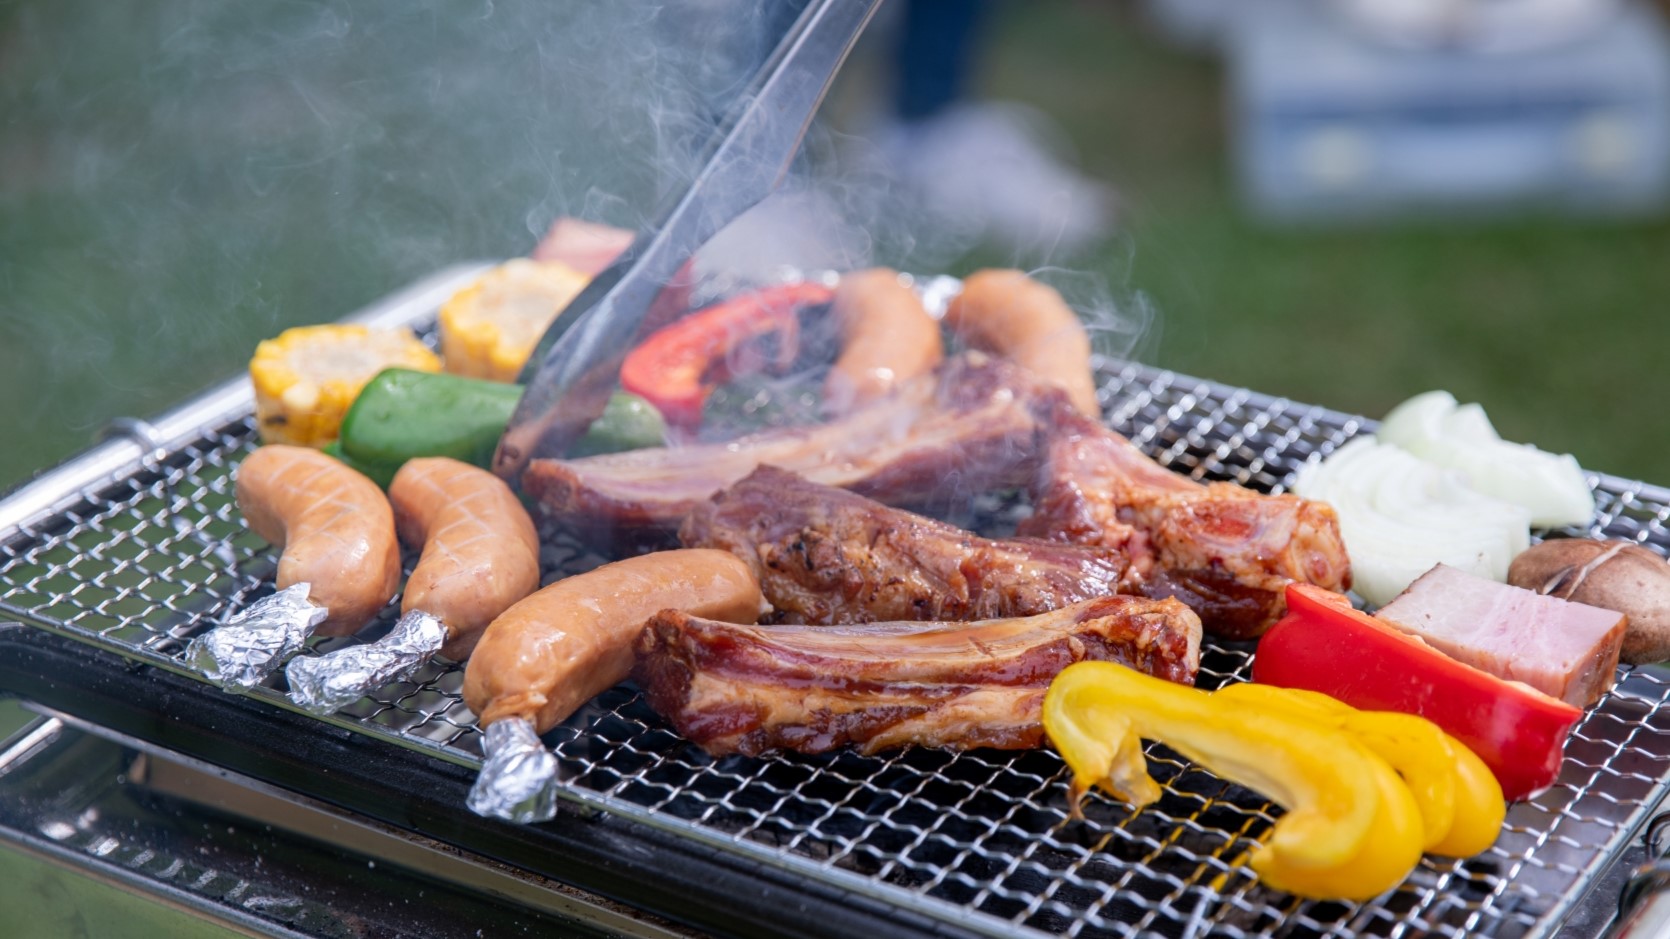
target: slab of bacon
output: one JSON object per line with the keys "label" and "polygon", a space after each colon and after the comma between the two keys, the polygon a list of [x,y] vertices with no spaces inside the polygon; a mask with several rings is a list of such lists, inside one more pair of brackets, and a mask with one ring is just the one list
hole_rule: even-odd
{"label": "slab of bacon", "polygon": [[636,236],[636,232],[571,217],[559,217],[529,254],[536,260],[561,262],[593,278],[612,264],[616,258],[630,246]]}
{"label": "slab of bacon", "polygon": [[637,640],[634,674],[652,707],[670,721],[679,733],[714,754],[760,754],[776,750],[818,753],[849,745],[868,753],[905,745],[959,748],[1032,748],[1042,745],[1041,706],[1048,683],[1067,665],[1083,660],[1111,660],[1178,683],[1193,683],[1199,664],[1200,622],[1178,601],[1118,596],[1082,602],[1039,616],[965,624],[892,622],[842,626],[739,626],[668,611],[653,616]]}
{"label": "slab of bacon", "polygon": [[695,509],[679,531],[685,546],[726,549],[749,564],[780,622],[823,624],[929,620],[966,621],[1035,615],[1084,600],[1116,594],[1129,562],[1121,549],[1029,539],[986,539],[942,522],[889,507],[859,495],[809,481],[785,470],[765,465]]}
{"label": "slab of bacon", "polygon": [[863,493],[890,504],[929,506],[964,504],[977,493],[1025,485],[1036,462],[1041,422],[1063,400],[1058,391],[1038,386],[1013,364],[977,352],[949,360],[939,371],[903,385],[895,396],[829,424],[758,434],[725,443],[649,449],[570,460],[533,460],[522,479],[523,489],[539,502],[545,515],[572,529],[633,539],[673,532],[696,506],[766,463],[791,470],[818,482]]}
{"label": "slab of bacon", "polygon": [[1230,639],[1254,639],[1284,613],[1284,586],[1293,580],[1343,592],[1350,584],[1349,562],[1332,506],[1291,495],[1267,495],[1230,483],[1202,484],[1159,466],[1123,437],[1091,419],[1061,411],[1031,490],[1034,514],[1020,525],[1019,533],[1124,550],[1131,560],[1130,588],[1151,597],[1175,596],[1197,612],[1211,633]]}

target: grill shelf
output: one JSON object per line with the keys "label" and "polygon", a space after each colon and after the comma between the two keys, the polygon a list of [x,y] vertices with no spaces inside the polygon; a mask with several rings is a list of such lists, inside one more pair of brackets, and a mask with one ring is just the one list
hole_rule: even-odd
{"label": "grill shelf", "polygon": [[[675,736],[628,686],[610,690],[545,737],[564,767],[563,810],[570,819],[605,817],[635,824],[659,842],[888,913],[901,932],[1004,936],[1544,936],[1552,933],[1658,806],[1670,773],[1670,680],[1658,669],[1623,669],[1617,686],[1576,726],[1558,784],[1532,800],[1512,805],[1497,845],[1465,862],[1427,857],[1399,889],[1365,904],[1305,901],[1261,887],[1236,860],[1267,831],[1279,811],[1253,792],[1220,781],[1157,744],[1148,748],[1151,770],[1166,788],[1163,800],[1139,812],[1098,794],[1086,799],[1083,822],[1068,821],[1065,768],[1052,752],[947,752],[914,748],[891,755],[713,759]],[[0,615],[100,651],[98,668],[120,660],[154,669],[131,707],[160,721],[163,706],[264,713],[283,725],[446,778],[455,789],[480,762],[480,735],[460,696],[463,667],[438,662],[327,719],[303,715],[281,693],[282,675],[237,703],[195,676],[179,659],[190,637],[270,591],[275,554],[243,526],[232,499],[231,469],[256,442],[246,381],[230,382],[152,424],[128,422],[114,439],[0,501]],[[1227,479],[1264,491],[1283,489],[1298,468],[1374,425],[1360,418],[1136,365],[1101,363],[1108,421],[1161,463],[1199,479]],[[1591,528],[1556,532],[1627,539],[1670,553],[1670,490],[1591,473],[1599,510]],[[423,325],[472,266],[438,274],[355,319]],[[1252,646],[1205,642],[1201,685],[1247,679]],[[604,560],[573,541],[556,539],[544,551],[547,578],[583,570]],[[975,510],[987,530],[1005,529],[1018,506],[995,497]],[[504,827],[469,816],[459,800],[452,826],[459,838]],[[357,638],[322,640],[319,650],[382,635],[394,618],[387,614]],[[334,782],[301,771],[291,783],[328,794]],[[522,833],[537,842],[542,825]]]}

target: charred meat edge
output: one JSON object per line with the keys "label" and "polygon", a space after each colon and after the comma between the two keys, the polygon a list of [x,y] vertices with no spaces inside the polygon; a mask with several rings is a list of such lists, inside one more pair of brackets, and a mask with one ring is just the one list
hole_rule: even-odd
{"label": "charred meat edge", "polygon": [[760,754],[780,750],[817,754],[848,745],[870,753],[909,744],[934,747],[1022,749],[1042,745],[1041,704],[1048,683],[1067,665],[1084,660],[1115,661],[1171,681],[1192,684],[1199,667],[1200,620],[1177,601],[1120,596],[1087,601],[1037,616],[963,624],[898,622],[843,626],[739,626],[665,610],[651,618],[637,640],[634,673],[650,704],[684,736],[714,754]]}

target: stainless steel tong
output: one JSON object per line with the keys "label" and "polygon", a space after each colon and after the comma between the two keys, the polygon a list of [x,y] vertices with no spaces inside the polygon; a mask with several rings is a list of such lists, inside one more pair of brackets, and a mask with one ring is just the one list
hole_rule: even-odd
{"label": "stainless steel tong", "polygon": [[757,78],[721,121],[708,146],[704,166],[686,190],[672,200],[657,224],[642,233],[613,265],[598,275],[546,332],[521,375],[526,388],[495,454],[494,470],[515,485],[531,458],[560,455],[603,410],[627,352],[647,333],[665,324],[650,316],[653,301],[695,251],[723,227],[770,194],[784,178],[837,71],[882,0],[812,0],[759,72]]}

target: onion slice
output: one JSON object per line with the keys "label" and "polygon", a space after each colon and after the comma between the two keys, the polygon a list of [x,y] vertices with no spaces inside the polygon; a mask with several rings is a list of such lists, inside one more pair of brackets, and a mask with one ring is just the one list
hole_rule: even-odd
{"label": "onion slice", "polygon": [[1528,547],[1530,518],[1526,508],[1476,492],[1460,474],[1428,462],[1366,434],[1350,441],[1321,462],[1307,465],[1299,473],[1292,489],[1304,498],[1327,502],[1335,508],[1352,567],[1353,589],[1372,605],[1385,604],[1435,564],[1442,563],[1500,582],[1505,581],[1510,560]]}
{"label": "onion slice", "polygon": [[1596,511],[1592,492],[1575,458],[1568,454],[1558,455],[1501,439],[1479,404],[1460,405],[1448,391],[1433,391],[1410,398],[1387,415],[1378,431],[1381,441],[1402,447],[1420,458],[1463,473],[1474,490],[1523,506],[1530,512],[1531,524],[1540,527],[1587,526]]}

